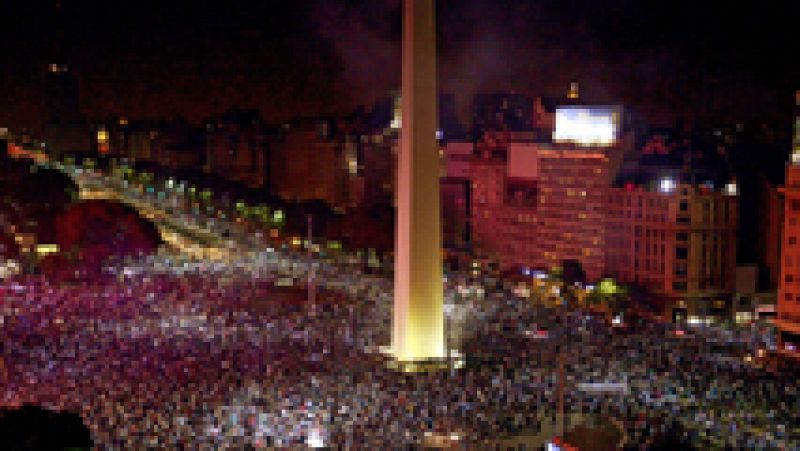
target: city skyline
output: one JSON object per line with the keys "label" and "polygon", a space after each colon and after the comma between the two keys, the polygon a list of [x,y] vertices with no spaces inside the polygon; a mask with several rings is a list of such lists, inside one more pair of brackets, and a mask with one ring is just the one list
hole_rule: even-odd
{"label": "city skyline", "polygon": [[[166,6],[145,2],[112,5],[70,1],[34,5],[22,4],[4,5],[3,16],[12,18],[0,33],[6,49],[0,58],[5,74],[0,91],[8,101],[0,112],[0,126],[33,127],[41,124],[45,70],[51,63],[66,64],[80,83],[81,107],[92,121],[117,116],[140,118],[167,118],[181,115],[197,123],[232,107],[259,108],[269,122],[278,122],[302,115],[342,115],[359,105],[368,106],[399,86],[400,38],[400,3],[396,0],[376,2],[304,2],[274,5],[243,2],[223,9],[178,2]],[[759,120],[780,127],[792,110],[788,100],[798,76],[797,43],[791,33],[791,18],[797,16],[797,5],[725,6],[713,2],[694,7],[688,3],[646,6],[622,0],[604,3],[603,8],[586,1],[567,7],[552,1],[530,2],[472,0],[467,2],[443,1],[438,4],[440,89],[455,95],[460,116],[465,117],[477,92],[515,90],[527,95],[559,95],[570,80],[580,81],[585,98],[599,102],[624,103],[654,125],[673,125],[677,119],[726,122]]]}

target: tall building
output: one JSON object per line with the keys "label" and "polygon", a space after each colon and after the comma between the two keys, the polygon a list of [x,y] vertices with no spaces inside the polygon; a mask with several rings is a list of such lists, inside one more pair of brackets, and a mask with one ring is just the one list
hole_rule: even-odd
{"label": "tall building", "polygon": [[674,320],[696,323],[730,318],[733,313],[731,296],[735,288],[738,201],[735,184],[730,183],[716,190],[709,186],[681,183],[681,179],[672,175],[666,175],[645,183],[635,184],[631,182],[610,189],[608,199],[606,272],[621,281],[645,286],[665,304],[657,306],[665,313],[670,313]]}
{"label": "tall building", "polygon": [[531,268],[549,270],[561,266],[565,260],[575,260],[580,262],[589,279],[597,280],[603,274],[605,232],[604,227],[605,195],[609,185],[608,160],[604,149],[569,145],[555,145],[550,143],[518,142],[511,142],[499,147],[495,145],[483,146],[485,151],[472,162],[472,223],[473,245],[477,251],[492,260],[498,261],[503,269]]}
{"label": "tall building", "polygon": [[676,320],[697,323],[732,319],[735,309],[733,303],[737,257],[739,187],[732,173],[727,154],[717,141],[700,131],[657,129],[651,131],[639,147],[639,152],[626,158],[609,194],[607,273],[621,281],[645,287],[652,294],[644,300],[653,308]]}
{"label": "tall building", "polygon": [[781,252],[784,217],[784,210],[783,199],[778,186],[769,180],[760,180],[758,185],[761,210],[761,217],[758,223],[758,230],[756,247],[757,251],[757,257],[761,275],[762,285],[773,292],[779,285],[781,270]]}
{"label": "tall building", "polygon": [[621,124],[619,107],[601,106],[555,105],[539,98],[528,129],[523,131],[497,130],[484,132],[476,146],[476,157],[472,165],[472,215],[473,246],[484,257],[498,262],[503,269],[530,268],[549,270],[562,266],[566,260],[579,261],[587,277],[596,280],[603,275],[605,232],[604,226],[606,194],[611,182],[613,164],[621,156],[620,139]]}
{"label": "tall building", "polygon": [[800,270],[800,244],[798,240],[800,236],[800,89],[796,93],[796,104],[793,145],[790,164],[787,165],[785,186],[781,190],[784,196],[784,222],[782,242],[781,275],[778,296],[776,325],[778,329],[778,344],[780,351],[794,357],[800,357]]}

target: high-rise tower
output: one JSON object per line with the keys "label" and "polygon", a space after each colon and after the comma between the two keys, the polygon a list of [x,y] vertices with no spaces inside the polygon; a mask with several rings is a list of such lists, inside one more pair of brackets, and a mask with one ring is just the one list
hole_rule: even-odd
{"label": "high-rise tower", "polygon": [[440,161],[436,138],[437,122],[437,90],[435,0],[404,0],[403,9],[402,90],[402,122],[398,165],[394,309],[392,343],[392,355],[397,361],[410,362],[445,358],[443,299],[443,280],[440,214]]}
{"label": "high-rise tower", "polygon": [[798,240],[800,236],[800,218],[800,91],[796,91],[796,104],[795,108],[793,145],[790,164],[787,165],[785,186],[781,188],[784,198],[784,215],[783,234],[781,248],[781,276],[779,280],[777,311],[778,317],[775,321],[778,331],[778,342],[779,352],[789,354],[795,357],[800,356],[800,273],[797,268],[800,267],[800,244]]}

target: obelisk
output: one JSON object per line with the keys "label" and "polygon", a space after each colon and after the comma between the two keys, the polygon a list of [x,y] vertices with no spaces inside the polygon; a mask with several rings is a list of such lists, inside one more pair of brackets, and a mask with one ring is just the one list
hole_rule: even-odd
{"label": "obelisk", "polygon": [[436,133],[438,116],[437,111],[437,93],[435,0],[403,0],[403,27],[400,149],[398,153],[397,207],[395,257],[395,283],[393,329],[391,350],[394,358],[401,362],[425,361],[445,358],[443,303],[443,280],[440,215],[440,160]]}

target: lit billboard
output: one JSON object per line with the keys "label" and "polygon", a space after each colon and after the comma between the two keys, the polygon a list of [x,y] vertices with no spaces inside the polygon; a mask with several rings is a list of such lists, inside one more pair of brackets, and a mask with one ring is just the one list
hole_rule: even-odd
{"label": "lit billboard", "polygon": [[610,146],[616,144],[619,137],[621,122],[621,108],[613,106],[561,106],[556,108],[555,125],[555,130],[553,134],[553,141],[559,143],[571,143],[583,146]]}

